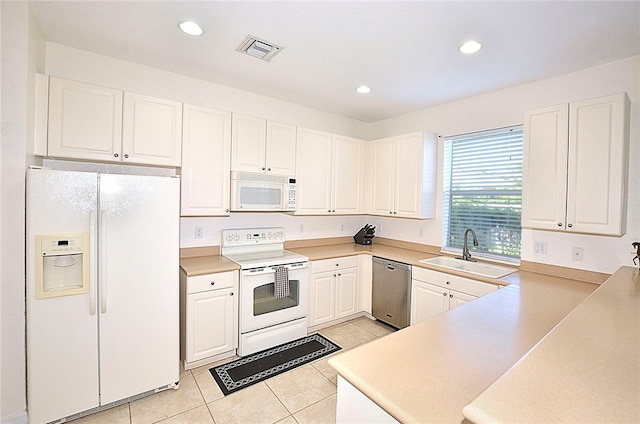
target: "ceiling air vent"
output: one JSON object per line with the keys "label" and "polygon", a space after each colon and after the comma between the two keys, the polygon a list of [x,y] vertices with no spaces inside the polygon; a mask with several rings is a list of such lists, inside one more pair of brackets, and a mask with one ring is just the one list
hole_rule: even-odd
{"label": "ceiling air vent", "polygon": [[236,50],[238,51],[269,62],[274,56],[282,50],[282,47],[273,44],[263,40],[258,39],[252,36],[247,36],[245,39]]}

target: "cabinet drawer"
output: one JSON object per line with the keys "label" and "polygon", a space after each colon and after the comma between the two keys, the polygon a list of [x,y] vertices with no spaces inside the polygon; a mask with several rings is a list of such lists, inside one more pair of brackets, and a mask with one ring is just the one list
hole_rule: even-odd
{"label": "cabinet drawer", "polygon": [[331,271],[339,269],[349,268],[354,267],[358,267],[358,256],[349,256],[347,257],[343,257],[313,261],[312,260],[311,267],[311,273],[317,273]]}
{"label": "cabinet drawer", "polygon": [[238,273],[235,271],[224,272],[190,277],[187,278],[187,293],[189,294],[212,290],[227,288],[233,288],[234,286],[235,277]]}
{"label": "cabinet drawer", "polygon": [[481,282],[474,280],[445,273],[435,271],[418,267],[413,267],[412,272],[412,278],[418,280],[426,282],[437,286],[480,297],[498,289],[498,286],[493,284]]}

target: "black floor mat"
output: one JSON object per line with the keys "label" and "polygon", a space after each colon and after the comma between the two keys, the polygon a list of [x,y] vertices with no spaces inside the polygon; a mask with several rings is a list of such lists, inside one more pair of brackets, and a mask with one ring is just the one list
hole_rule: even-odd
{"label": "black floor mat", "polygon": [[271,348],[210,369],[211,374],[225,395],[229,394],[251,385],[328,355],[342,348],[319,334],[314,334],[300,339]]}

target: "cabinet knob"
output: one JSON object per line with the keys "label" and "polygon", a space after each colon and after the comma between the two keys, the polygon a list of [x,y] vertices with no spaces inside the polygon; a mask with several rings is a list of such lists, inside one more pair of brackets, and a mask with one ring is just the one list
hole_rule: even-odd
{"label": "cabinet knob", "polygon": [[446,284],[449,285],[450,283],[450,281],[446,281]]}
{"label": "cabinet knob", "polygon": [[560,227],[562,227],[562,223],[560,222],[559,221],[557,225]]}
{"label": "cabinet knob", "polygon": [[393,214],[393,212],[391,211],[389,211],[389,214]]}
{"label": "cabinet knob", "polygon": [[124,158],[129,158],[129,156],[130,155],[126,154],[125,153]]}
{"label": "cabinet knob", "polygon": [[455,297],[451,294],[448,296],[451,298]]}
{"label": "cabinet knob", "polygon": [[570,228],[572,227],[572,224],[568,224],[567,227]]}
{"label": "cabinet knob", "polygon": [[119,154],[118,153],[114,153],[114,157],[117,158],[119,157]]}
{"label": "cabinet knob", "polygon": [[226,212],[230,212],[230,208],[229,210],[227,207]]}
{"label": "cabinet knob", "polygon": [[341,273],[336,274],[339,276],[341,276]]}
{"label": "cabinet knob", "polygon": [[267,169],[270,173],[271,169],[271,168],[267,168]]}
{"label": "cabinet knob", "polygon": [[443,297],[444,295],[446,298],[447,294],[448,293],[443,293]]}
{"label": "cabinet knob", "polygon": [[263,167],[260,169],[264,171],[264,170],[267,168]]}
{"label": "cabinet knob", "polygon": [[231,291],[230,296],[233,296],[235,294],[232,292]]}
{"label": "cabinet knob", "polygon": [[333,210],[331,211],[334,213],[337,211]]}
{"label": "cabinet knob", "polygon": [[329,213],[332,211],[329,209],[328,212]]}
{"label": "cabinet knob", "polygon": [[210,283],[211,286],[214,286],[215,284],[214,280],[213,282],[212,280]]}
{"label": "cabinet knob", "polygon": [[397,211],[394,211],[393,214],[397,214]]}

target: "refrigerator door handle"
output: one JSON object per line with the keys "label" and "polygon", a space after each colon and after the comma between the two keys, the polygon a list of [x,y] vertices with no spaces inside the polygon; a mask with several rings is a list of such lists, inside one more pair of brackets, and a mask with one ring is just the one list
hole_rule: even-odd
{"label": "refrigerator door handle", "polygon": [[106,227],[106,211],[102,210],[100,212],[100,218],[99,229],[100,231],[99,238],[101,246],[99,250],[99,280],[100,302],[100,311],[103,315],[107,313],[107,287],[105,267],[105,252],[107,243],[105,227]]}
{"label": "refrigerator door handle", "polygon": [[91,209],[89,219],[90,235],[89,233],[90,243],[90,248],[89,246],[90,256],[89,260],[90,266],[89,290],[90,310],[90,315],[96,315],[96,303],[97,303],[95,290],[96,284],[96,271],[97,263],[96,259],[97,245],[97,232],[96,228],[97,224],[96,217],[96,209]]}

